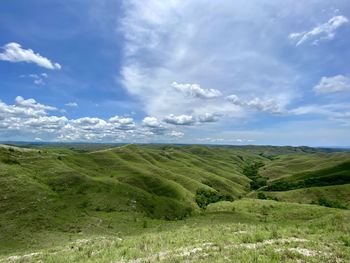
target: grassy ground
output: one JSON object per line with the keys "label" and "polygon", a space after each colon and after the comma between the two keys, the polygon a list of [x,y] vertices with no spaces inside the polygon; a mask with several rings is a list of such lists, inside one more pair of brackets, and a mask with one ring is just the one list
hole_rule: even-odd
{"label": "grassy ground", "polygon": [[219,262],[313,262],[345,262],[350,260],[350,240],[347,234],[350,230],[350,211],[307,205],[293,204],[262,200],[243,199],[235,202],[223,202],[210,205],[204,214],[179,221],[166,221],[149,219],[142,222],[142,227],[132,234],[121,233],[117,234],[81,235],[79,239],[73,238],[70,242],[45,249],[28,251],[26,253],[7,255],[1,258],[1,262],[74,262]]}
{"label": "grassy ground", "polygon": [[[184,262],[225,262],[229,261],[250,262],[293,262],[297,261],[324,262],[349,261],[349,225],[350,219],[348,210],[327,208],[316,205],[304,205],[266,200],[240,199],[245,196],[256,198],[258,193],[250,190],[250,180],[243,172],[246,167],[258,162],[265,165],[258,170],[259,176],[269,177],[268,182],[306,180],[340,172],[347,176],[348,171],[341,166],[350,160],[349,152],[333,153],[305,147],[221,147],[154,145],[125,145],[114,148],[110,145],[77,145],[73,147],[52,145],[36,145],[32,148],[0,147],[0,262],[100,262]],[[304,188],[287,191],[263,192],[268,196],[289,202],[310,203],[322,197],[348,205],[350,201],[349,184]],[[210,204],[205,212],[197,206],[196,197],[200,189],[231,197],[236,201]]]}

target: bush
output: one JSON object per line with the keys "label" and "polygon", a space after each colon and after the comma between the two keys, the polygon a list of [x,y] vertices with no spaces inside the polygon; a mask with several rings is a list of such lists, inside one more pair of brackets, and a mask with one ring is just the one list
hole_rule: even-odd
{"label": "bush", "polygon": [[257,196],[259,200],[260,199],[267,199],[267,196],[262,192],[258,192]]}
{"label": "bush", "polygon": [[344,246],[350,247],[350,240],[349,236],[344,236],[346,235],[342,236],[341,235],[340,240],[343,242]]}
{"label": "bush", "polygon": [[258,199],[269,200],[279,201],[277,197],[276,197],[265,195],[266,194],[262,192],[258,192],[257,197]]}
{"label": "bush", "polygon": [[314,201],[313,200],[312,204],[318,204],[318,205],[327,207],[334,208],[346,209],[347,207],[342,204],[338,201],[332,200],[327,199],[323,197],[319,198],[316,202]]}
{"label": "bush", "polygon": [[20,165],[20,162],[16,160],[11,158],[7,158],[7,159],[0,160],[4,163],[10,165]]}
{"label": "bush", "polygon": [[258,176],[253,179],[254,180],[250,182],[250,186],[252,190],[255,190],[260,188],[264,186],[266,186],[267,182],[267,178],[263,178],[265,177]]}
{"label": "bush", "polygon": [[203,209],[207,209],[205,208],[211,203],[215,203],[221,201],[233,201],[233,197],[227,194],[222,194],[218,192],[205,189],[198,189],[196,193],[196,202],[199,207]]}
{"label": "bush", "polygon": [[143,228],[148,228],[148,223],[145,219],[143,222]]}
{"label": "bush", "polygon": [[247,176],[248,178],[252,179],[258,176],[258,169],[263,166],[264,166],[264,164],[260,162],[256,162],[256,163],[249,165],[243,168],[243,174]]}

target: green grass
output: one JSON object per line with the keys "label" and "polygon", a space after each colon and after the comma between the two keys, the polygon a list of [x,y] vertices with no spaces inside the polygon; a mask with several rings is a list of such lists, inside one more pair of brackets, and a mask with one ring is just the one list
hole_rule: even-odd
{"label": "green grass", "polygon": [[[191,261],[200,262],[225,262],[229,261],[252,262],[293,262],[297,261],[310,262],[345,262],[350,260],[350,249],[346,235],[350,230],[350,211],[327,208],[317,206],[283,203],[279,202],[243,199],[239,201],[210,204],[206,213],[179,221],[167,221],[148,219],[147,228],[143,228],[145,221],[128,222],[128,228],[136,227],[136,231],[130,234],[122,233],[115,235],[102,232],[98,235],[88,235],[72,236],[71,240],[55,246],[8,255],[2,257],[3,262],[7,262],[14,258],[18,261],[69,262],[136,262],[175,262]],[[117,217],[121,222],[123,218]]]}
{"label": "green grass", "polygon": [[[342,185],[317,187],[297,189],[288,191],[281,191],[275,192],[263,191],[264,194],[269,197],[276,198],[281,201],[288,202],[301,203],[310,204],[317,201],[321,198],[326,198],[326,199],[339,202],[349,209],[350,209],[350,184],[346,184]],[[253,192],[248,196],[257,198],[257,192]]]}
{"label": "green grass", "polygon": [[[107,262],[140,258],[146,261],[180,262],[187,260],[206,262],[234,261],[237,257],[243,262],[273,262],[305,260],[315,263],[324,256],[331,262],[338,259],[349,260],[349,239],[343,234],[349,232],[349,211],[322,207],[318,205],[302,205],[296,203],[312,203],[323,200],[320,204],[335,204],[339,202],[349,208],[349,184],[323,186],[276,192],[258,190],[266,195],[284,202],[277,202],[266,200],[240,199],[245,196],[256,198],[258,192],[250,192],[251,179],[265,177],[270,185],[279,181],[306,182],[311,179],[330,177],[335,178],[340,174],[348,175],[349,152],[329,153],[324,150],[301,147],[275,147],[265,146],[231,147],[227,146],[217,147],[161,145],[125,145],[118,147],[111,145],[77,145],[72,146],[66,145],[35,145],[30,148],[0,146],[0,255],[6,262],[11,255],[19,256],[17,261],[72,262]],[[198,193],[211,193],[205,202],[206,211],[198,205]],[[254,170],[254,176],[246,177],[247,167],[252,167],[256,163],[264,163],[263,167]],[[303,249],[313,251],[314,257],[302,255]],[[308,242],[289,241],[294,238],[305,238]],[[216,202],[223,199],[235,202]],[[39,254],[20,256],[39,251]],[[316,251],[330,251],[325,254]],[[258,246],[254,251],[250,246]],[[326,239],[330,240],[328,248]]]}
{"label": "green grass", "polygon": [[347,161],[337,165],[330,167],[318,170],[305,172],[294,174],[291,176],[281,178],[270,182],[266,188],[266,190],[271,191],[282,191],[303,188],[319,186],[336,185],[346,184],[350,183],[350,162]]}
{"label": "green grass", "polygon": [[[267,161],[263,167],[259,169],[259,175],[268,178],[267,187],[259,188],[260,196],[264,195],[269,199],[275,199],[290,202],[319,204],[336,207],[350,208],[350,196],[349,192],[350,174],[350,156],[349,152],[317,152],[313,153],[286,154],[278,156],[273,160],[269,162]],[[256,198],[258,197],[258,192],[252,192],[247,195]]]}

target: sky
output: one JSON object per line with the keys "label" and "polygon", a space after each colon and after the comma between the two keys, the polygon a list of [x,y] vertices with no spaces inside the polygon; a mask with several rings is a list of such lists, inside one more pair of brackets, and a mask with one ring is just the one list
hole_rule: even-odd
{"label": "sky", "polygon": [[332,146],[350,146],[350,2],[346,0],[311,0],[305,1],[281,0],[215,0],[145,0],[73,0],[69,1],[53,0],[2,0],[0,11],[0,141],[152,143],[231,144]]}

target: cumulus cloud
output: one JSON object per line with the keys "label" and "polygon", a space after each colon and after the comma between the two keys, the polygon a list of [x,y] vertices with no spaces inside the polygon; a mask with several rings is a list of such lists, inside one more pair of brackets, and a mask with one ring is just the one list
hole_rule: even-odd
{"label": "cumulus cloud", "polygon": [[53,70],[57,70],[61,69],[61,65],[57,63],[52,62],[47,58],[42,56],[38,53],[33,53],[35,52],[31,49],[23,49],[20,44],[12,42],[7,44],[2,47],[4,51],[0,54],[0,60],[12,62],[21,62],[34,63],[42,67]]}
{"label": "cumulus cloud", "polygon": [[196,97],[205,99],[209,99],[218,97],[222,95],[220,91],[216,89],[202,89],[199,84],[182,84],[175,82],[173,82],[171,86],[176,90],[185,94],[188,96]]}
{"label": "cumulus cloud", "polygon": [[53,111],[58,109],[55,107],[44,105],[37,102],[33,99],[24,99],[23,97],[19,96],[18,96],[15,98],[16,106],[23,108],[26,108],[38,110]]}
{"label": "cumulus cloud", "polygon": [[340,92],[345,91],[349,91],[350,89],[350,79],[342,75],[335,75],[337,76],[329,77],[322,77],[320,81],[313,89],[316,94],[326,94]]}
{"label": "cumulus cloud", "polygon": [[263,112],[267,112],[275,114],[279,114],[284,112],[285,111],[283,103],[271,98],[262,99],[257,97],[254,98],[250,100],[244,100],[240,99],[237,95],[231,95],[227,97],[227,100],[231,102],[233,104],[242,107],[250,108]]}
{"label": "cumulus cloud", "polygon": [[219,120],[221,115],[220,114],[212,113],[207,113],[207,112],[203,114],[198,116],[198,121],[202,123],[211,122],[215,122]]}
{"label": "cumulus cloud", "polygon": [[160,128],[162,126],[158,119],[156,117],[152,117],[148,116],[146,117],[142,120],[142,124],[145,126],[152,128]]}
{"label": "cumulus cloud", "polygon": [[321,40],[330,40],[334,38],[336,34],[337,29],[348,22],[348,21],[347,17],[343,16],[334,16],[325,23],[318,26],[309,31],[302,32],[296,33],[292,33],[288,36],[291,40],[296,42],[296,46],[298,46],[308,41],[314,41],[311,43],[316,44]]}
{"label": "cumulus cloud", "polygon": [[184,115],[186,114],[175,116],[177,115],[171,114],[164,118],[164,122],[171,124],[178,125],[192,125],[196,122],[194,117],[190,115]]}
{"label": "cumulus cloud", "polygon": [[32,140],[36,138],[42,138],[43,140],[66,141],[106,141],[110,142],[117,141],[133,141],[152,140],[152,138],[164,139],[168,138],[175,139],[183,136],[179,130],[178,133],[173,132],[154,117],[146,117],[140,125],[134,121],[133,118],[118,116],[114,116],[108,119],[104,119],[93,117],[85,117],[74,119],[70,119],[64,116],[56,116],[51,113],[55,111],[58,112],[57,108],[39,103],[33,99],[27,99],[20,96],[16,97],[14,105],[9,105],[0,101],[0,138],[23,138],[23,136]]}
{"label": "cumulus cloud", "polygon": [[114,128],[121,129],[133,129],[135,128],[135,124],[133,119],[132,118],[128,118],[117,116],[115,116],[111,118],[110,117],[109,122],[114,125]]}

